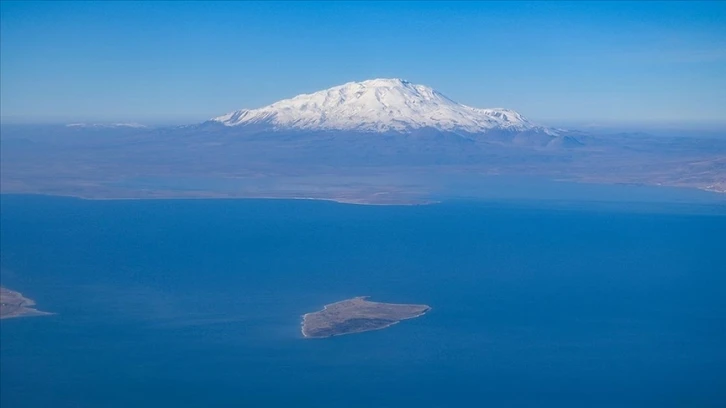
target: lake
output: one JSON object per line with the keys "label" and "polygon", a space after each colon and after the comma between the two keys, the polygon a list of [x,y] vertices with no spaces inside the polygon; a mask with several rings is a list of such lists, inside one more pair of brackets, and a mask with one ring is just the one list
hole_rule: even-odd
{"label": "lake", "polygon": [[[0,327],[0,404],[4,407],[329,407],[723,407],[726,400],[726,215],[723,201],[669,204],[651,202],[600,205],[594,202],[539,202],[535,200],[459,200],[424,206],[360,206],[308,200],[85,200],[57,197],[4,195],[0,197],[0,261],[2,284],[35,300],[39,309],[56,315],[3,320]],[[429,304],[430,313],[383,330],[325,339],[303,339],[300,332],[301,315],[353,296],[370,296],[373,301]]]}

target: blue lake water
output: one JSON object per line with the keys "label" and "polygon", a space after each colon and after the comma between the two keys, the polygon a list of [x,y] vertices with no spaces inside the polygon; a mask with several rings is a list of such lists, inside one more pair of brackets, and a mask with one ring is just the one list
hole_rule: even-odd
{"label": "blue lake water", "polygon": [[[58,314],[0,322],[0,405],[4,407],[348,407],[726,407],[726,217],[722,202],[675,206],[646,203],[632,208],[581,204],[540,205],[536,203],[450,202],[427,206],[360,206],[300,200],[211,200],[95,201],[35,196],[1,196],[0,260],[2,284],[36,300],[39,309]],[[362,294],[383,302],[426,303],[434,308],[428,315],[383,330],[327,339],[302,339],[299,316],[333,302]]]}

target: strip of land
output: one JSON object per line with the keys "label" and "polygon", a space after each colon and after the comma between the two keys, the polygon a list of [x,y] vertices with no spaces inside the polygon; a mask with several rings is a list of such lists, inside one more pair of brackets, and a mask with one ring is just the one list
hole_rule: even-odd
{"label": "strip of land", "polygon": [[44,315],[50,315],[51,313],[40,311],[34,308],[35,304],[33,300],[24,297],[21,293],[13,291],[3,287],[0,287],[0,319],[19,317],[39,316]]}

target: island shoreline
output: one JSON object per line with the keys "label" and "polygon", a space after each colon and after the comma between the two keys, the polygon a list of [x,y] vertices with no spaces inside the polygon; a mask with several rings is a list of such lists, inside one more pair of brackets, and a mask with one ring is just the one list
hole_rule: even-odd
{"label": "island shoreline", "polygon": [[[300,331],[303,339],[326,338],[378,330],[387,328],[406,320],[417,318],[426,314],[433,309],[427,305],[415,305],[391,303],[370,302],[365,300],[371,296],[360,296],[324,305],[320,311],[306,313],[301,316],[302,318]],[[325,313],[335,307],[341,305],[349,304],[353,302],[362,302],[366,304],[379,305],[383,307],[402,308],[406,308],[413,307],[422,309],[419,312],[403,316],[398,316],[393,320],[384,324],[380,324],[374,327],[369,327],[321,336],[309,333],[306,329],[306,324],[311,316],[317,316]]]}
{"label": "island shoreline", "polygon": [[34,300],[25,297],[20,293],[0,286],[0,320],[5,319],[28,317],[54,315],[55,313],[46,312],[35,309],[36,304]]}

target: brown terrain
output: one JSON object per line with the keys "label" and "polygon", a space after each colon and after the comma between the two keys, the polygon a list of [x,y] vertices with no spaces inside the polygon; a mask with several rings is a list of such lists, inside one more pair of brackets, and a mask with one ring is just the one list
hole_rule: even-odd
{"label": "brown terrain", "polygon": [[50,313],[39,311],[32,307],[36,303],[32,300],[24,297],[18,292],[13,291],[3,287],[0,287],[0,319],[18,317],[33,316],[50,315]]}
{"label": "brown terrain", "polygon": [[303,315],[302,333],[305,338],[322,338],[381,329],[388,327],[403,320],[418,317],[429,311],[430,307],[426,305],[408,304],[393,304],[367,301],[365,297],[356,297],[327,305],[320,311]]}

